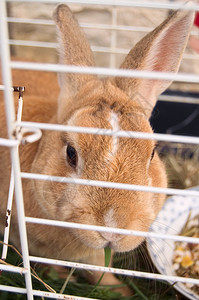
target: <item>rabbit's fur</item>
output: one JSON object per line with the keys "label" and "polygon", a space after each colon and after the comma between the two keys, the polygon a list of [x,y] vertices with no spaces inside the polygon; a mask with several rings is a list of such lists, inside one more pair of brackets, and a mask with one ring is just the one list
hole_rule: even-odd
{"label": "rabbit's fur", "polygon": [[[162,80],[153,80],[119,77],[107,79],[99,79],[94,75],[71,74],[63,73],[59,75],[60,91],[58,102],[58,89],[55,74],[27,71],[13,71],[13,85],[25,85],[23,120],[79,126],[120,130],[152,132],[148,119],[156,102],[157,96],[169,86],[170,82]],[[134,184],[159,187],[167,187],[167,181],[164,166],[154,149],[155,141],[138,139],[52,131],[44,131],[41,141],[20,147],[21,168],[23,172],[29,172],[78,178]],[[23,187],[26,216],[54,219],[73,222],[136,230],[147,231],[163,204],[165,196],[161,194],[86,186],[49,181],[29,180],[23,179]],[[128,251],[136,247],[143,241],[143,237],[125,236],[115,234],[55,227],[42,225],[27,224],[30,250],[32,255],[44,256],[67,260],[72,260],[103,265],[104,248],[108,245],[115,251],[121,252]],[[193,20],[193,12],[178,11],[174,13],[158,27],[142,39],[128,54],[121,68],[156,71],[177,72]],[[88,43],[74,16],[66,5],[59,5],[54,12],[54,19],[57,25],[60,36],[61,62],[72,65],[89,66],[95,66],[92,52]],[[1,232],[3,232],[5,221],[6,202],[7,198],[10,172],[10,162],[8,149],[0,146],[0,166]],[[17,220],[15,206],[12,212],[12,221],[11,240],[19,248],[19,238],[17,232]],[[0,137],[6,137],[6,129],[2,98],[0,104]],[[111,274],[106,274],[102,282],[108,284],[118,283],[117,279]],[[92,281],[96,282],[99,277],[99,272],[92,274]],[[67,149],[74,152],[67,155]]]}

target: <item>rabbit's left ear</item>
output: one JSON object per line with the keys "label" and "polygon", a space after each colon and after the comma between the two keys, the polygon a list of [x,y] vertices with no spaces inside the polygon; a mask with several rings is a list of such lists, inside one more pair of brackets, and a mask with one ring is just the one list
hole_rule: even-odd
{"label": "rabbit's left ear", "polygon": [[[60,63],[76,66],[94,66],[95,64],[92,51],[88,42],[85,36],[76,19],[71,11],[68,6],[61,4],[56,7],[53,16],[53,18],[57,26],[60,37]],[[72,96],[88,81],[96,77],[92,75],[81,74],[67,73],[59,73],[59,81],[62,92],[68,97]]]}
{"label": "rabbit's left ear", "polygon": [[[194,11],[185,11],[181,10],[175,12],[171,15],[161,24],[154,30],[148,34],[139,42],[136,45],[129,53],[121,66],[122,69],[133,69],[150,71],[169,72],[177,72],[188,40],[190,30],[192,26],[194,17]],[[126,78],[121,78],[117,77],[115,80],[118,87],[125,91],[132,99],[136,98],[145,111],[147,116],[149,117],[153,108],[155,105],[157,97],[171,84],[171,81],[161,80]]]}

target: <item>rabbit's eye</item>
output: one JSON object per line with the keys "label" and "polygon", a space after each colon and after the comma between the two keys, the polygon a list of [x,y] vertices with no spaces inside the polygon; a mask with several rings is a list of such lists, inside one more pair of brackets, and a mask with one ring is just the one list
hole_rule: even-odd
{"label": "rabbit's eye", "polygon": [[76,167],[77,161],[77,153],[74,147],[73,147],[69,145],[68,144],[66,151],[67,157],[67,161],[70,166],[74,168]]}
{"label": "rabbit's eye", "polygon": [[151,162],[153,158],[155,153],[155,148],[154,148],[152,153],[151,156]]}

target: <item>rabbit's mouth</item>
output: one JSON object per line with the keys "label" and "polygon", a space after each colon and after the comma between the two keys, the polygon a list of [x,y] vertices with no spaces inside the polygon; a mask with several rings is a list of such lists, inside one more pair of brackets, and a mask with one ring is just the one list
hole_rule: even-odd
{"label": "rabbit's mouth", "polygon": [[107,247],[111,248],[114,252],[128,252],[136,248],[143,242],[144,238],[142,237],[135,237],[125,236],[120,239],[121,240],[115,241],[111,241],[107,242],[104,248]]}
{"label": "rabbit's mouth", "polygon": [[76,237],[78,237],[81,242],[86,246],[93,249],[103,249],[107,247],[111,248],[113,251],[118,252],[127,252],[136,248],[143,242],[144,238],[139,236],[131,236],[112,233],[99,232],[91,231],[89,233],[85,231],[84,234],[81,230],[81,236],[79,230],[75,230],[75,233],[73,230],[73,235],[74,233]]}

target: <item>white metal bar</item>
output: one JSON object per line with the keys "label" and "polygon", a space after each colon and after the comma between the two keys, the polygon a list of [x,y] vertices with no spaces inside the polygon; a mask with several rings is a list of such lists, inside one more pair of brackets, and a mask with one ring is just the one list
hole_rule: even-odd
{"label": "white metal bar", "polygon": [[45,25],[50,26],[55,25],[54,21],[45,19],[37,19],[25,18],[11,17],[7,17],[7,22],[10,23],[28,24],[39,25]]}
{"label": "white metal bar", "polygon": [[56,299],[60,299],[77,300],[88,300],[86,299],[93,300],[99,300],[94,298],[89,298],[85,297],[75,296],[63,294],[48,292],[39,291],[33,290],[33,292],[34,296],[38,296],[48,298]]}
{"label": "white metal bar", "polygon": [[[11,214],[13,201],[14,191],[14,174],[13,167],[12,165],[11,172],[10,181],[8,199],[7,203],[6,218],[6,225],[4,231],[4,240],[2,252],[2,260],[5,260],[7,256],[8,246],[8,245],[10,230]],[[23,99],[20,94],[19,96],[18,103],[17,117],[17,121],[21,122],[22,117]],[[18,136],[19,130],[21,128],[17,127],[16,128],[16,137]]]}
{"label": "white metal bar", "polygon": [[90,180],[75,178],[68,177],[54,176],[44,174],[28,173],[22,172],[21,175],[22,178],[27,179],[43,180],[48,181],[54,181],[64,183],[69,183],[81,185],[95,186],[107,188],[122,189],[124,190],[139,191],[155,193],[160,193],[164,194],[177,195],[186,196],[199,197],[199,191],[195,190],[185,190],[169,188],[163,188],[147,186],[128,184],[112,182],[104,181]]}
{"label": "white metal bar", "polygon": [[164,101],[176,103],[181,103],[194,104],[198,104],[199,106],[199,92],[198,94],[198,98],[187,96],[182,94],[181,96],[171,95],[169,95],[163,94],[158,97],[159,102],[160,101]]}
{"label": "white metal bar", "polygon": [[2,250],[2,260],[6,260],[8,248],[8,244],[9,238],[10,229],[11,215],[13,199],[14,191],[14,180],[13,167],[11,171],[10,181],[8,197],[6,213],[6,225],[4,231],[3,249]]}
{"label": "white metal bar", "polygon": [[178,74],[166,72],[162,72],[133,70],[119,69],[113,68],[87,67],[81,67],[70,65],[63,65],[40,63],[25,62],[11,61],[10,64],[13,69],[34,70],[44,71],[59,72],[65,72],[83,74],[94,74],[108,76],[128,77],[135,78],[141,78],[154,79],[185,82],[195,83],[199,83],[199,75],[189,74],[178,73]]}
{"label": "white metal bar", "polygon": [[18,293],[25,294],[27,293],[27,289],[21,288],[10,286],[4,285],[0,285],[0,290],[3,291],[8,291],[12,293]]}
{"label": "white metal bar", "polygon": [[160,274],[144,272],[136,271],[131,270],[106,267],[97,266],[93,265],[78,263],[76,263],[65,261],[56,260],[43,258],[39,257],[34,257],[32,256],[30,257],[31,261],[49,264],[53,264],[58,265],[69,267],[76,268],[84,269],[94,271],[98,271],[116,274],[124,275],[143,278],[153,279],[160,280],[164,280],[174,282],[187,282],[197,284],[199,283],[199,279],[195,279],[176,276],[160,275]]}
{"label": "white metal bar", "polygon": [[0,270],[3,271],[13,272],[16,273],[25,274],[27,273],[27,269],[24,268],[11,265],[4,264],[0,264]]}
{"label": "white metal bar", "polygon": [[185,54],[183,55],[183,59],[190,60],[198,60],[199,59],[199,55],[198,55],[194,53],[195,54]]}
{"label": "white metal bar", "polygon": [[0,146],[11,147],[16,147],[19,143],[19,141],[17,140],[11,140],[3,138],[0,138]]}
{"label": "white metal bar", "polygon": [[[93,300],[98,300],[93,298],[88,298],[75,296],[63,294],[55,293],[50,292],[46,291],[33,290],[33,295],[35,296],[48,298],[55,299],[60,299],[77,300],[82,300],[86,299]],[[8,291],[11,293],[26,294],[27,292],[27,290],[23,288],[13,287],[12,286],[0,285],[0,290],[4,291]]]}
{"label": "white metal bar", "polygon": [[[113,24],[106,24],[86,23],[81,23],[82,22],[79,23],[82,28],[91,29],[113,30],[120,31],[124,31],[143,32],[148,32],[153,30],[154,28],[155,27],[136,26],[128,26]],[[41,25],[54,26],[55,24],[52,20],[40,19],[19,18],[17,17],[8,17],[7,20],[10,23],[21,23],[37,25]],[[197,34],[194,30],[193,34],[195,35]]]}
{"label": "white metal bar", "polygon": [[[115,68],[116,64],[116,61],[115,50],[117,47],[117,32],[115,31],[111,31],[110,49],[110,68]],[[117,7],[112,7],[112,26],[115,26],[117,23]]]}
{"label": "white metal bar", "polygon": [[[30,47],[34,47],[49,48],[56,49],[58,48],[58,44],[57,43],[47,42],[36,41],[22,40],[9,40],[9,45],[20,46]],[[103,53],[118,54],[128,54],[130,50],[130,49],[119,48],[114,47],[108,48],[110,47],[91,46],[92,51],[95,52]],[[199,60],[199,56],[195,54],[184,54],[183,57],[183,59],[190,60]]]}
{"label": "white metal bar", "polygon": [[91,46],[92,51],[95,52],[103,53],[118,54],[128,54],[130,49],[126,49],[113,47],[111,48],[107,47]]}
{"label": "white metal bar", "polygon": [[159,280],[164,280],[172,282],[181,282],[188,283],[199,284],[199,279],[188,278],[176,276],[160,275],[160,274],[137,271],[132,270],[115,268],[98,266],[86,264],[79,263],[75,263],[66,261],[57,260],[31,256],[30,258],[32,262],[37,262],[49,264],[58,265],[67,267],[76,268],[94,271],[98,271],[116,274],[143,278]]}
{"label": "white metal bar", "polygon": [[[139,32],[144,32],[146,33],[151,31],[155,28],[154,27],[136,26],[129,26],[113,24],[105,24],[85,23],[81,23],[82,22],[79,23],[82,28],[91,29],[98,29],[116,31],[120,31]],[[7,20],[7,22],[12,23],[21,23],[37,25],[43,25],[54,26],[55,24],[52,20],[40,19],[19,18],[16,17],[8,17]],[[195,30],[191,31],[191,35],[198,35],[197,31],[193,31]]]}
{"label": "white metal bar", "polygon": [[20,169],[19,156],[18,149],[16,146],[15,148],[11,148],[11,156],[13,168],[14,177],[15,191],[15,195],[17,211],[18,222],[20,237],[23,261],[24,268],[28,269],[25,275],[25,279],[27,291],[27,299],[29,300],[33,300],[32,283],[31,278],[31,274],[29,256],[26,227],[25,220],[24,206],[23,195],[21,178],[20,173]]}
{"label": "white metal bar", "polygon": [[[151,31],[155,28],[153,27],[139,26],[129,26],[113,24],[105,24],[85,23],[81,23],[82,22],[79,23],[82,28],[91,29],[98,29],[116,31],[120,31],[139,32],[144,32],[146,33]],[[16,17],[8,17],[7,20],[7,22],[12,23],[21,23],[37,25],[43,25],[54,26],[55,24],[52,20],[40,19],[19,18]],[[191,35],[195,35],[196,36],[198,35],[197,31],[192,30],[191,33]]]}
{"label": "white metal bar", "polygon": [[[0,33],[1,55],[2,69],[3,83],[5,87],[4,91],[5,103],[6,116],[8,132],[8,137],[12,140],[12,135],[15,123],[14,124],[15,118],[14,101],[12,91],[12,84],[10,64],[10,54],[8,42],[8,29],[6,19],[7,16],[6,11],[6,5],[5,0],[0,0]],[[23,258],[23,264],[27,271],[25,275],[25,279],[27,291],[28,300],[33,300],[30,266],[28,250],[27,237],[25,220],[22,187],[20,175],[20,167],[18,151],[18,147],[12,147],[11,150],[11,160],[13,168],[15,188],[16,203],[17,209],[18,220],[20,236]]]}
{"label": "white metal bar", "polygon": [[[158,100],[162,101],[166,101],[182,103],[197,104],[199,104],[199,95],[198,98],[187,96],[182,94],[181,96],[171,95],[167,95],[161,94],[158,98]],[[4,89],[4,85],[0,85],[0,91],[3,91]],[[192,55],[196,57],[196,59],[199,59],[199,56]],[[1,142],[0,144],[1,146]],[[191,57],[190,58],[191,60]]]}
{"label": "white metal bar", "polygon": [[[5,85],[0,85],[0,91],[4,91],[5,89]],[[14,87],[11,87],[11,91],[13,92],[17,90],[14,90]]]}
{"label": "white metal bar", "polygon": [[4,89],[4,85],[0,85],[0,91],[4,91],[5,87]]}
{"label": "white metal bar", "polygon": [[19,123],[18,123],[21,127],[36,128],[42,129],[45,130],[53,130],[67,132],[72,132],[98,135],[113,136],[130,138],[145,139],[160,141],[174,142],[181,143],[199,144],[199,137],[184,136],[167,134],[150,133],[131,131],[126,131],[120,130],[116,132],[110,129],[96,128],[84,127],[72,126],[56,124],[41,123],[33,122],[27,122],[23,121]]}
{"label": "white metal bar", "polygon": [[164,239],[168,240],[177,241],[185,241],[189,243],[198,244],[199,244],[199,238],[181,236],[177,235],[160,234],[153,232],[147,232],[141,231],[131,230],[116,228],[100,226],[83,224],[78,223],[68,222],[55,220],[36,218],[30,217],[26,217],[26,222],[29,223],[39,224],[52,226],[56,226],[60,227],[77,229],[94,231],[105,232],[133,236],[140,236],[146,238]]}
{"label": "white metal bar", "polygon": [[[36,41],[24,40],[15,40],[11,39],[10,41],[9,39],[9,44],[12,45],[16,46],[35,47],[58,49],[58,45],[57,43],[47,42]],[[127,54],[129,51],[129,49],[115,48],[104,47],[96,46],[91,46],[91,48],[93,52],[97,52],[119,54]],[[195,56],[197,57],[196,54]]]}
{"label": "white metal bar", "polygon": [[6,11],[5,0],[1,0],[0,3],[0,47],[1,59],[2,75],[4,87],[4,96],[7,102],[7,105],[5,106],[7,122],[8,135],[10,139],[12,136],[13,126],[15,119],[14,104],[13,106],[14,101],[12,91],[12,85],[11,72],[9,66],[10,57],[10,53],[8,43],[8,30],[6,20]]}
{"label": "white metal bar", "polygon": [[[185,7],[184,2],[179,2],[175,3],[167,2],[162,3],[159,1],[160,2],[144,1],[135,1],[115,0],[62,0],[62,3],[66,3],[87,5],[96,5],[113,6],[134,7],[146,8],[165,9],[171,9],[175,10],[179,9],[186,10],[199,10],[199,5],[193,3],[188,6],[186,5]],[[41,2],[41,0],[12,0],[7,0],[7,2],[32,2],[36,3],[37,2]],[[60,0],[42,0],[43,3],[60,3]]]}
{"label": "white metal bar", "polygon": [[9,45],[20,46],[37,47],[47,48],[51,48],[55,49],[59,46],[58,45],[57,43],[47,42],[38,41],[22,40],[16,40],[10,39],[9,41]]}

